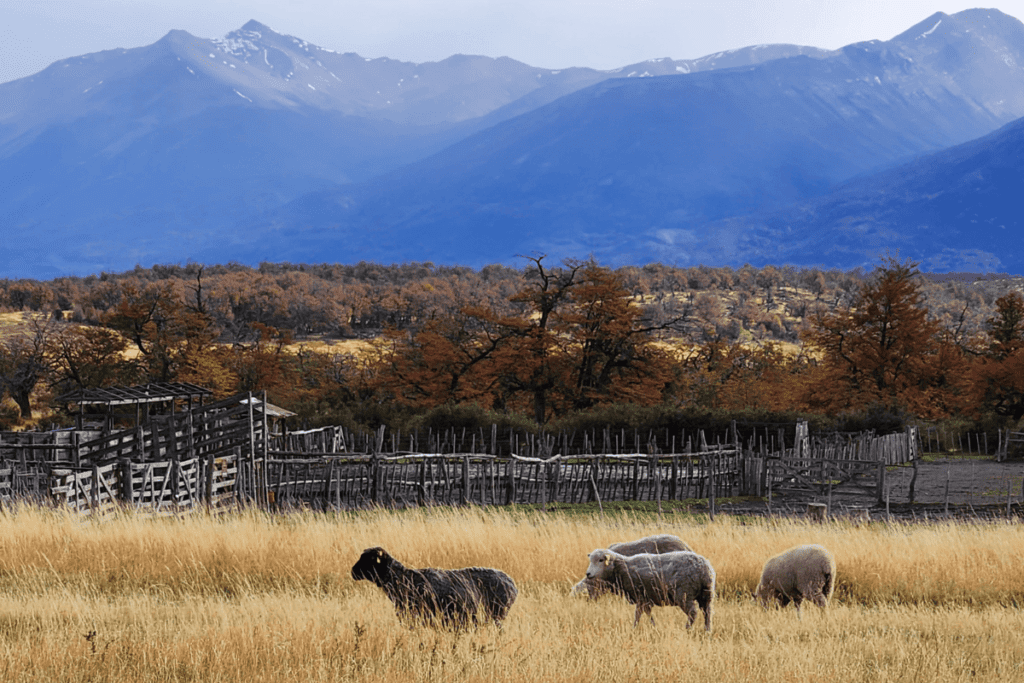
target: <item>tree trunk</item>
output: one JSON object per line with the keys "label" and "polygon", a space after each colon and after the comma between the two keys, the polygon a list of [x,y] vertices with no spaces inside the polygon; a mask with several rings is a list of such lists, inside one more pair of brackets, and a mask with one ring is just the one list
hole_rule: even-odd
{"label": "tree trunk", "polygon": [[22,419],[32,419],[33,415],[30,400],[30,396],[29,392],[21,391],[11,391],[10,393],[12,400],[18,405]]}
{"label": "tree trunk", "polygon": [[537,389],[539,390],[534,390],[534,404],[535,420],[539,426],[540,425],[544,424],[546,413],[546,390]]}

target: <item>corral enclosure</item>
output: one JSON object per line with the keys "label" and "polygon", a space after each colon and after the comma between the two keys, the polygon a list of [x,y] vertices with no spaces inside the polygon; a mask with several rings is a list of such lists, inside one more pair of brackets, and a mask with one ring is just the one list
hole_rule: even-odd
{"label": "corral enclosure", "polygon": [[848,485],[872,491],[881,501],[885,467],[914,461],[916,449],[915,433],[825,441],[808,437],[805,422],[796,425],[791,447],[786,449],[783,429],[762,439],[754,428],[745,446],[735,423],[711,445],[702,429],[693,434],[663,430],[646,434],[604,431],[569,435],[491,433],[423,435],[429,452],[416,451],[421,434],[407,434],[408,451],[399,450],[401,435],[393,435],[388,453],[383,428],[376,435],[353,435],[336,426],[291,434],[270,428],[277,409],[250,392],[206,405],[188,406],[165,415],[148,415],[129,430],[0,434],[0,503],[23,499],[54,503],[95,514],[121,507],[171,513],[194,508],[218,509],[233,504],[342,510],[374,506],[491,505],[681,500],[755,496],[800,489],[821,492]]}
{"label": "corral enclosure", "polygon": [[[152,386],[102,390],[136,413],[134,427],[112,430],[107,404],[106,428],[0,434],[0,505],[22,500],[66,506],[87,514],[106,514],[120,508],[172,514],[193,509],[222,510],[238,505],[282,509],[346,510],[380,506],[597,504],[619,501],[657,502],[705,500],[712,516],[720,499],[746,497],[776,501],[821,501],[856,507],[924,501],[915,489],[921,450],[933,441],[910,426],[903,432],[879,436],[872,433],[810,435],[805,421],[786,425],[732,424],[722,433],[680,429],[636,430],[610,429],[554,434],[480,429],[394,433],[355,434],[337,426],[288,433],[279,420],[289,414],[267,402],[265,395],[242,394],[204,405],[197,387]],[[1017,435],[999,433],[991,441],[999,460]],[[155,414],[141,404],[168,403],[167,413]],[[1017,489],[1006,483],[1008,512]],[[974,437],[974,444],[989,449],[988,435]]]}

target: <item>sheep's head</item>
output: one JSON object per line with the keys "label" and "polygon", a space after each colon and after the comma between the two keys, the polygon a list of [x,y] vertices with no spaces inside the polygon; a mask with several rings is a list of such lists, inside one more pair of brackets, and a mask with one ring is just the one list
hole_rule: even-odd
{"label": "sheep's head", "polygon": [[383,548],[375,547],[364,550],[359,559],[352,568],[351,573],[354,580],[369,580],[379,586],[387,582],[390,578],[393,559]]}
{"label": "sheep's head", "polygon": [[768,589],[763,583],[759,583],[751,595],[752,598],[755,603],[759,603],[766,610],[768,606]]}
{"label": "sheep's head", "polygon": [[599,549],[589,553],[589,559],[590,563],[588,567],[585,580],[588,582],[599,581],[604,579],[612,573],[614,567],[616,558],[622,557],[611,551],[603,549]]}
{"label": "sheep's head", "polygon": [[584,596],[595,599],[605,594],[610,590],[610,586],[606,582],[596,579],[584,578],[574,585],[570,592],[570,596]]}

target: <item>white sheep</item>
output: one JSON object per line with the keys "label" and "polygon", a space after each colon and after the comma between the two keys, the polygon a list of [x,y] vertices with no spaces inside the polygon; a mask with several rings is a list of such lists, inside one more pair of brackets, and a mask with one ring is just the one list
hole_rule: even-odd
{"label": "white sheep", "polygon": [[681,551],[658,554],[644,553],[628,557],[606,549],[599,549],[590,553],[587,578],[606,582],[636,606],[634,629],[644,612],[654,621],[651,611],[653,606],[679,606],[688,616],[687,629],[695,622],[698,607],[704,611],[706,631],[711,631],[716,574],[709,561],[693,552]]}
{"label": "white sheep", "polygon": [[820,545],[810,544],[795,547],[769,559],[763,566],[760,581],[755,591],[754,595],[766,610],[770,601],[777,601],[784,607],[793,601],[799,616],[802,600],[810,600],[822,608],[826,608],[835,588],[836,564],[832,553]]}
{"label": "white sheep", "polygon": [[[678,551],[692,551],[692,548],[677,536],[669,534],[656,534],[632,541],[621,542],[610,545],[608,549],[625,556],[631,556],[643,553],[659,554]],[[592,580],[585,577],[571,588],[570,595],[586,595],[592,599],[599,597],[611,590],[609,584],[596,580]]]}

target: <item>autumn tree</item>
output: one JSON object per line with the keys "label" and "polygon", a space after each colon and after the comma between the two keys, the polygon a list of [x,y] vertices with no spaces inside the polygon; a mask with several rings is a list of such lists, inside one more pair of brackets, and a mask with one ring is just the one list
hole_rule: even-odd
{"label": "autumn tree", "polygon": [[780,344],[771,342],[755,345],[715,340],[689,350],[682,359],[680,376],[671,390],[676,401],[683,405],[692,405],[709,408],[777,410],[806,410],[804,399],[807,376],[807,358],[802,354],[787,353]]}
{"label": "autumn tree", "polygon": [[523,393],[529,396],[534,420],[542,425],[547,419],[552,391],[565,382],[566,368],[565,340],[558,332],[558,309],[568,302],[571,291],[580,284],[580,274],[587,263],[567,259],[561,268],[548,268],[543,262],[544,256],[528,257],[533,265],[527,269],[527,279],[524,288],[511,297],[511,301],[525,307],[524,314],[487,320],[502,328],[501,336],[505,341],[494,354],[503,395],[501,401],[515,393]]}
{"label": "autumn tree", "polygon": [[78,326],[66,326],[50,339],[48,354],[50,383],[61,392],[121,384],[135,384],[139,379],[137,365],[126,358],[127,340],[120,334],[107,328]]}
{"label": "autumn tree", "polygon": [[645,324],[643,311],[634,301],[618,273],[588,262],[582,271],[579,284],[572,291],[566,311],[561,317],[561,331],[570,339],[568,364],[570,383],[567,387],[572,408],[578,410],[609,401],[647,405],[658,402],[663,388],[669,380],[669,358],[654,342],[653,333],[673,327],[680,319],[665,320],[659,324]]}
{"label": "autumn tree", "polygon": [[659,401],[668,377],[669,358],[654,343],[653,333],[678,325],[680,317],[649,323],[619,275],[591,261],[564,261],[562,267],[549,269],[540,257],[531,258],[524,288],[510,299],[525,306],[520,315],[488,318],[497,330],[488,366],[493,368],[497,407],[503,407],[517,396],[524,396],[535,421],[542,425],[552,413],[584,409],[598,404],[618,401],[650,404]]}
{"label": "autumn tree", "polygon": [[860,288],[849,307],[818,315],[811,320],[811,327],[804,338],[812,354],[820,355],[820,366],[817,379],[811,388],[810,404],[830,411],[862,407],[872,404],[907,408],[924,413],[928,412],[924,389],[942,385],[942,377],[939,371],[939,325],[928,318],[928,312],[923,304],[916,264],[886,257],[870,281]]}
{"label": "autumn tree", "polygon": [[191,297],[186,300],[170,283],[144,284],[136,280],[126,280],[120,284],[119,301],[104,319],[106,324],[126,337],[135,345],[140,355],[140,360],[150,380],[161,382],[202,379],[212,368],[208,356],[218,335],[207,310],[202,288],[195,288]]}
{"label": "autumn tree", "polygon": [[46,375],[48,368],[47,349],[49,340],[53,333],[52,323],[34,318],[29,330],[12,338],[0,341],[0,395],[6,393],[18,406],[22,418],[30,420],[33,416],[31,398],[33,392]]}
{"label": "autumn tree", "polygon": [[996,315],[986,320],[991,340],[990,353],[997,358],[1005,358],[1019,351],[1024,345],[1024,298],[1018,291],[1014,291],[997,299],[995,303]]}
{"label": "autumn tree", "polygon": [[1008,416],[1015,420],[1024,419],[1024,299],[1019,292],[1012,292],[996,300],[996,315],[988,320],[990,342],[987,355],[979,358],[975,368],[974,381],[976,402],[1000,415]]}
{"label": "autumn tree", "polygon": [[385,332],[386,347],[382,357],[387,367],[386,389],[406,405],[427,408],[448,403],[471,401],[486,402],[495,380],[493,373],[488,372],[488,363],[506,337],[493,325],[486,323],[492,316],[491,310],[475,307],[468,307],[456,314],[431,318],[418,330],[402,331],[390,329]]}
{"label": "autumn tree", "polygon": [[230,362],[232,371],[237,378],[237,391],[251,391],[266,390],[272,392],[280,399],[293,396],[295,385],[295,357],[285,350],[292,341],[291,334],[261,323],[252,323],[257,336],[252,342],[235,344],[232,353]]}

